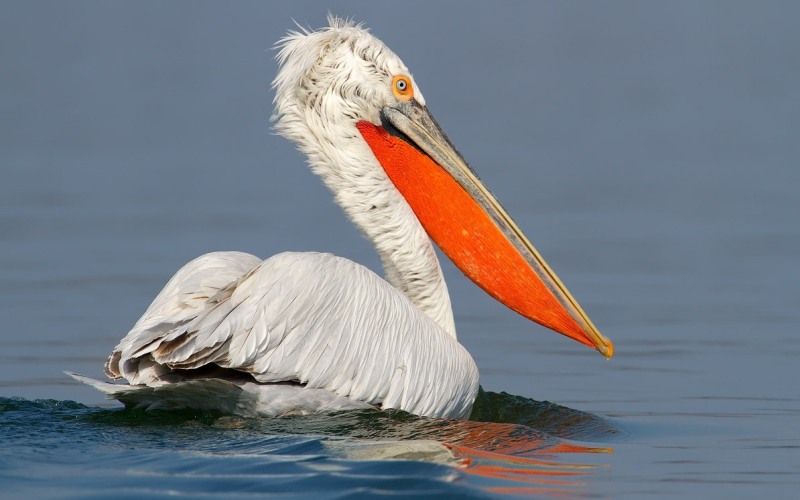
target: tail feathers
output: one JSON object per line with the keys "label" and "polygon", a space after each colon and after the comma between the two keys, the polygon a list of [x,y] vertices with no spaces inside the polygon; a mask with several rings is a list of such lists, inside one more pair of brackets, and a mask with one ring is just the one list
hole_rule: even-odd
{"label": "tail feathers", "polygon": [[194,410],[217,411],[247,417],[267,417],[297,414],[322,413],[350,409],[366,409],[375,407],[367,403],[346,398],[324,389],[315,389],[296,384],[281,383],[263,384],[214,378],[191,379],[173,383],[163,383],[151,386],[107,383],[70,372],[64,372],[69,376],[106,394],[109,399],[116,399],[129,408],[152,410]]}
{"label": "tail feathers", "polygon": [[96,389],[112,398],[114,394],[120,391],[131,387],[126,385],[108,383],[74,373],[75,372],[64,371],[65,374],[78,381],[95,388]]}
{"label": "tail feathers", "polygon": [[221,379],[199,379],[154,386],[119,384],[108,383],[70,372],[64,372],[69,376],[106,394],[109,399],[116,399],[129,408],[152,410],[182,410],[186,409],[218,411],[246,416],[257,415],[258,398],[233,382]]}

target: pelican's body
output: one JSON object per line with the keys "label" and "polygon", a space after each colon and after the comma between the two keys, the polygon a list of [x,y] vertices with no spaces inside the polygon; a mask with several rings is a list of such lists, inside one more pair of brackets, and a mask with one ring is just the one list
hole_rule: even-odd
{"label": "pelican's body", "polygon": [[105,372],[114,379],[126,378],[128,385],[110,384],[77,377],[127,404],[153,408],[197,407],[264,415],[369,407],[402,409],[419,415],[467,418],[478,390],[478,369],[468,352],[458,343],[448,291],[430,237],[479,286],[512,309],[533,320],[611,355],[612,349],[499,204],[475,176],[428,113],[424,99],[399,57],[361,27],[333,18],[330,27],[314,32],[290,33],[281,43],[280,70],[274,82],[277,131],[297,143],[350,218],[375,245],[386,272],[386,281],[359,264],[324,253],[282,253],[265,260],[240,252],[218,252],[201,256],[179,270],[108,359]]}

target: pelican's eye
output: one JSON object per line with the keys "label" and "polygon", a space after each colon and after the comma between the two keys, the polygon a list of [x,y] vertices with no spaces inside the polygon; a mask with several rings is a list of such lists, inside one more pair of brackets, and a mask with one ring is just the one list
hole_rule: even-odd
{"label": "pelican's eye", "polygon": [[405,76],[394,76],[392,82],[392,89],[395,97],[402,101],[406,101],[410,100],[413,96],[413,90],[411,82],[409,78]]}

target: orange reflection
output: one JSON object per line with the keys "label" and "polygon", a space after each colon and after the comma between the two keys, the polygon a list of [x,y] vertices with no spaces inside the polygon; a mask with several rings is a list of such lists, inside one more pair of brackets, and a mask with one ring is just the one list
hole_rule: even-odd
{"label": "orange reflection", "polygon": [[605,466],[589,464],[573,463],[557,460],[556,455],[580,453],[612,453],[613,449],[579,445],[543,434],[539,434],[527,427],[510,424],[498,424],[471,422],[456,425],[460,432],[451,433],[450,440],[443,444],[461,461],[460,467],[463,472],[483,480],[485,490],[496,494],[562,496],[570,497],[580,494],[580,490],[588,485],[586,476]]}

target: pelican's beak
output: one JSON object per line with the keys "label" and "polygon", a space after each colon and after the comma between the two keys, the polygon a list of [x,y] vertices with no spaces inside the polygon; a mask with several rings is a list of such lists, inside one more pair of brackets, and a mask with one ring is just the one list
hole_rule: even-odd
{"label": "pelican's beak", "polygon": [[613,344],[599,332],[573,297],[504,209],[474,173],[424,106],[413,99],[397,105],[385,107],[381,114],[381,126],[364,121],[357,124],[359,130],[388,176],[407,201],[429,235],[462,272],[487,293],[516,312],[542,325],[596,349],[607,358],[613,356]]}

